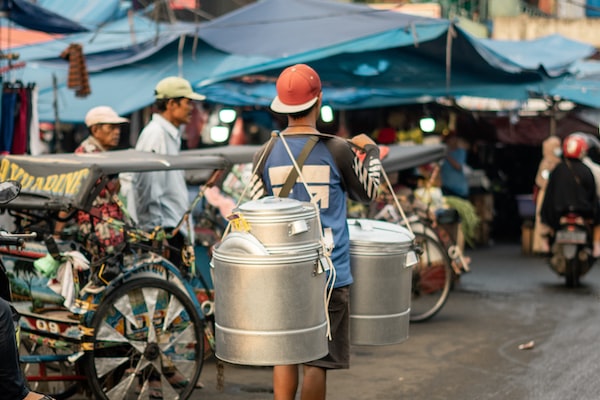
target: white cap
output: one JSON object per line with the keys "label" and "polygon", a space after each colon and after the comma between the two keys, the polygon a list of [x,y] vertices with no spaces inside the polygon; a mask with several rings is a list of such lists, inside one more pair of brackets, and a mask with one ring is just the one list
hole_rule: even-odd
{"label": "white cap", "polygon": [[87,127],[90,127],[97,124],[120,124],[129,122],[129,119],[119,116],[111,107],[105,106],[99,106],[93,108],[89,110],[85,117],[85,123]]}

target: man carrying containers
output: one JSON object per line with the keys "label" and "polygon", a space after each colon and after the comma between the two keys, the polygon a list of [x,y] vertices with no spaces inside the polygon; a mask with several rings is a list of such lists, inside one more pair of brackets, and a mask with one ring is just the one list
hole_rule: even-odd
{"label": "man carrying containers", "polygon": [[[353,137],[350,143],[343,139],[321,134],[316,127],[322,101],[322,89],[319,75],[309,65],[299,64],[286,68],[276,82],[277,94],[271,105],[271,110],[288,116],[288,126],[280,134],[285,140],[296,160],[300,157],[304,158],[303,176],[306,181],[296,180],[289,191],[289,197],[307,202],[316,196],[325,237],[333,244],[331,259],[336,272],[332,295],[328,306],[329,320],[331,325],[332,339],[329,343],[329,354],[321,359],[303,364],[302,400],[326,398],[326,372],[330,369],[349,369],[349,286],[353,282],[350,269],[349,238],[346,216],[346,196],[360,202],[369,202],[375,199],[380,180],[381,168],[378,148],[374,141],[364,134]],[[276,140],[273,144],[260,150],[255,157],[255,165],[263,153],[259,167],[251,182],[251,191],[253,200],[268,195],[281,195],[290,171],[295,169],[282,140]],[[298,365],[279,365],[274,367],[273,374],[274,398],[278,400],[294,400],[299,382]]]}

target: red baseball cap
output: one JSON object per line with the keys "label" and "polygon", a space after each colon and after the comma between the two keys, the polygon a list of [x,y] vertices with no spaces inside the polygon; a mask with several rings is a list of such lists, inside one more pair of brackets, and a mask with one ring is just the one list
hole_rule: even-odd
{"label": "red baseball cap", "polygon": [[271,103],[271,109],[278,113],[291,114],[307,110],[316,103],[321,92],[321,82],[319,77],[315,70],[305,64],[298,64],[287,68],[280,74],[276,84],[277,95]]}

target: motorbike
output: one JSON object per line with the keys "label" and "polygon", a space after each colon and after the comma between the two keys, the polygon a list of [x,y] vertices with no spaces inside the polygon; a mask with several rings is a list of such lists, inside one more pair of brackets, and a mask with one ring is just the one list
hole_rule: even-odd
{"label": "motorbike", "polygon": [[593,256],[592,229],[592,225],[580,215],[575,213],[568,213],[560,218],[560,226],[554,235],[551,250],[550,267],[559,275],[565,277],[565,282],[567,287],[576,287],[580,285],[580,280],[591,268],[596,260]]}

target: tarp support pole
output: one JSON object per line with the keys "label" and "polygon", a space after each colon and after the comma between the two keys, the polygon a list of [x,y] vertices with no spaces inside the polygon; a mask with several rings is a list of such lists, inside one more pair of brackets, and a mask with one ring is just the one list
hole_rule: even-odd
{"label": "tarp support pole", "polygon": [[60,124],[58,105],[58,86],[56,74],[52,74],[53,95],[53,99],[54,121],[54,138],[55,144],[54,153],[63,153],[63,139]]}
{"label": "tarp support pole", "polygon": [[550,129],[549,136],[554,136],[556,135],[557,127],[557,114],[558,102],[553,98],[551,99],[550,112]]}
{"label": "tarp support pole", "polygon": [[452,56],[452,42],[454,37],[456,37],[456,33],[454,28],[454,24],[450,24],[448,28],[447,34],[446,49],[446,90],[448,94],[450,92],[451,82],[451,78]]}
{"label": "tarp support pole", "polygon": [[185,35],[181,35],[179,39],[178,53],[177,62],[179,72],[178,72],[180,77],[184,76],[183,75],[183,52],[185,45]]}

